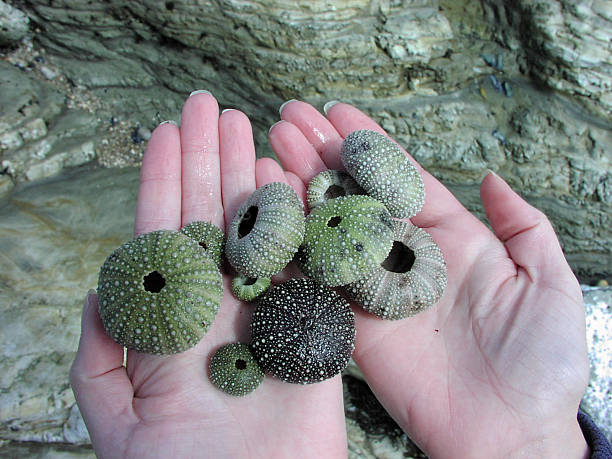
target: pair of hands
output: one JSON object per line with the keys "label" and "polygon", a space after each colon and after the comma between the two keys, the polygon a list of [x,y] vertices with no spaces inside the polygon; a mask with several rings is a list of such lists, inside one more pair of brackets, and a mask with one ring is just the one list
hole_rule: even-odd
{"label": "pair of hands", "polygon": [[[355,307],[357,333],[354,358],[380,402],[414,441],[431,457],[489,457],[521,455],[571,457],[583,457],[589,452],[575,417],[588,379],[583,297],[546,216],[522,200],[500,177],[490,172],[481,183],[481,200],[494,233],[467,211],[441,183],[417,165],[426,185],[426,203],[412,222],[430,233],[443,252],[448,268],[448,288],[437,305],[411,319],[385,322]],[[106,336],[98,313],[95,293],[88,295],[82,318],[82,334],[70,379],[97,455],[104,457],[346,457],[347,451],[341,376],[307,386],[287,384],[268,376],[256,391],[246,398],[234,398],[216,389],[208,379],[207,364],[214,349],[232,341],[248,342],[251,307],[235,299],[229,288],[230,280],[224,275],[224,297],[214,325],[197,346],[181,354],[165,357],[128,352],[127,367],[123,367],[123,348]],[[384,132],[373,120],[349,104],[335,103],[324,116],[308,104],[294,100],[282,107],[281,120],[270,129],[269,140],[283,167],[270,158],[256,159],[250,123],[244,114],[234,109],[219,114],[218,102],[208,93],[198,91],[188,98],[183,108],[180,128],[170,123],[160,125],[153,133],[143,160],[134,234],[163,229],[176,230],[193,220],[207,220],[225,229],[241,204],[257,187],[273,181],[287,182],[303,198],[308,181],[323,169],[342,169],[339,155],[342,139],[354,130],[367,129]]]}

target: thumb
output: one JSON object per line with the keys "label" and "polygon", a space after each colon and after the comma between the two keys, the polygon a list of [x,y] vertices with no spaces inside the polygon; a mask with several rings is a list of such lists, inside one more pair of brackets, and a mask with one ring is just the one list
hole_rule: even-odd
{"label": "thumb", "polygon": [[563,254],[562,250],[553,228],[545,214],[529,204],[513,191],[507,183],[491,170],[483,180],[481,186],[481,199],[488,219],[496,235],[505,246],[514,263],[524,269],[526,273],[533,282],[545,276],[562,276],[559,280],[564,279],[576,281]]}
{"label": "thumb", "polygon": [[105,440],[112,432],[116,432],[118,423],[131,421],[126,418],[126,413],[135,417],[131,409],[133,396],[133,388],[123,364],[124,353],[122,346],[116,343],[106,334],[98,312],[98,302],[96,292],[91,289],[86,298],[82,316],[82,327],[81,336],[77,353],[70,371],[70,382],[78,405],[91,437],[92,443],[98,453],[104,449]]}

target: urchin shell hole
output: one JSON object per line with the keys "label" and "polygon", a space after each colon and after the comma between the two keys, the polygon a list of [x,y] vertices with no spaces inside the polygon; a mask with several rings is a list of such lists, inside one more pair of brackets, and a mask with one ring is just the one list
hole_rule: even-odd
{"label": "urchin shell hole", "polygon": [[199,242],[199,244],[204,250],[208,250],[207,244],[204,242]]}
{"label": "urchin shell hole", "polygon": [[238,238],[240,239],[249,234],[253,228],[255,224],[257,218],[258,212],[258,206],[250,206],[244,214],[240,222],[238,229]]}
{"label": "urchin shell hole", "polygon": [[157,271],[153,271],[144,277],[143,284],[146,291],[154,293],[158,293],[165,287],[166,281],[164,277]]}
{"label": "urchin shell hole", "polygon": [[413,250],[412,250],[400,241],[394,241],[392,248],[389,254],[381,264],[382,267],[388,271],[399,273],[407,273],[412,267],[415,260],[415,256]]}
{"label": "urchin shell hole", "polygon": [[246,286],[254,285],[257,282],[258,278],[248,278],[244,283],[245,287]]}
{"label": "urchin shell hole", "polygon": [[247,363],[245,360],[241,359],[237,359],[235,362],[235,365],[236,369],[241,370],[245,370],[247,367]]}
{"label": "urchin shell hole", "polygon": [[327,225],[329,227],[337,227],[340,223],[342,221],[342,217],[340,216],[336,216],[332,217],[328,220]]}
{"label": "urchin shell hole", "polygon": [[327,199],[331,199],[339,197],[347,195],[346,194],[346,192],[344,188],[338,185],[332,184],[327,189],[324,194],[324,198]]}

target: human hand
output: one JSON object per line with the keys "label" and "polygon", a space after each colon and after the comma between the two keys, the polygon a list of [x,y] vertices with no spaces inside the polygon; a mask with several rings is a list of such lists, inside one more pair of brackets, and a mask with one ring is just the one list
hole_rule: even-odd
{"label": "human hand", "polygon": [[[234,341],[248,342],[252,306],[234,299],[229,287],[231,280],[223,275],[224,291],[222,303],[213,325],[198,345],[180,354],[163,357],[128,351],[127,368],[123,366],[123,349],[106,335],[98,313],[96,294],[89,294],[83,313],[80,345],[70,374],[71,384],[98,457],[327,457],[346,456],[346,438],[340,376],[315,384],[303,386],[284,383],[267,377],[255,392],[244,398],[236,398],[222,392],[209,381],[207,368],[211,354],[222,345]],[[191,96],[184,105],[180,129],[173,124],[163,124],[153,131],[143,161],[135,224],[135,235],[161,229],[176,230],[194,220],[209,221],[223,229],[230,223],[237,209],[255,188],[274,181],[283,181],[293,185],[300,196],[304,194],[303,184],[293,173],[285,172],[271,159],[256,160],[250,124],[245,115],[235,110],[226,111],[219,117],[217,101],[210,94],[198,93]]]}
{"label": "human hand", "polygon": [[[584,312],[581,290],[564,257],[551,225],[544,214],[527,204],[497,175],[489,173],[481,184],[481,199],[494,233],[466,210],[441,183],[417,165],[425,182],[426,200],[422,211],[410,220],[430,234],[442,250],[448,267],[448,285],[445,294],[436,305],[414,317],[399,321],[383,321],[355,307],[357,332],[354,358],[376,396],[409,436],[431,457],[502,457],[525,455],[531,457],[583,457],[588,450],[576,419],[578,406],[588,381]],[[270,129],[270,141],[284,168],[300,177],[305,185],[319,172],[326,169],[342,169],[339,155],[342,139],[354,130],[369,129],[384,133],[381,127],[354,107],[339,102],[328,109],[327,119],[306,103],[293,101],[282,106],[281,121]]]}

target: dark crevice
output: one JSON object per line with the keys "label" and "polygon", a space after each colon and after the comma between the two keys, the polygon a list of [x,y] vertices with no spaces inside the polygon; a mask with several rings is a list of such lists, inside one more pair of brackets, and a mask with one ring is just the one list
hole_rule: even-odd
{"label": "dark crevice", "polygon": [[238,229],[238,239],[242,238],[250,233],[254,226],[257,218],[258,212],[258,206],[252,206],[247,209],[240,222]]}

